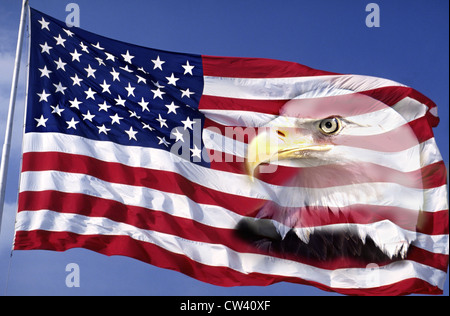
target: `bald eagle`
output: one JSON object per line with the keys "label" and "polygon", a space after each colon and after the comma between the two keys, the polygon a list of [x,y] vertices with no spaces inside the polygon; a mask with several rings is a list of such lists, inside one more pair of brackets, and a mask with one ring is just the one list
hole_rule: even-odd
{"label": "bald eagle", "polygon": [[[271,198],[258,210],[256,218],[249,217],[241,220],[237,226],[238,235],[265,251],[291,254],[315,260],[328,260],[345,257],[358,258],[371,262],[405,259],[412,242],[416,239],[416,227],[420,222],[420,213],[424,203],[422,178],[418,172],[421,168],[421,157],[418,138],[409,125],[411,108],[406,109],[405,105],[389,106],[367,95],[335,90],[332,96],[316,97],[306,94],[285,103],[276,116],[259,128],[258,133],[247,145],[246,167],[250,185],[263,187]],[[266,183],[271,181],[277,184],[276,189]]]}

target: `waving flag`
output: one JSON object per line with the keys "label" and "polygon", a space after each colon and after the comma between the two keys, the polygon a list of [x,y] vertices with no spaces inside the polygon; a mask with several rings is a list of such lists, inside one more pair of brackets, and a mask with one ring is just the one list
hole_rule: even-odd
{"label": "waving flag", "polygon": [[264,59],[217,57],[175,53],[142,47],[110,39],[76,28],[69,28],[63,23],[31,8],[31,32],[29,82],[23,151],[23,158],[14,250],[43,249],[61,251],[81,246],[103,254],[129,256],[160,267],[176,270],[208,283],[224,286],[265,285],[283,281],[313,285],[325,290],[361,295],[379,294],[442,293],[448,262],[448,210],[445,167],[436,145],[432,130],[438,123],[436,105],[417,91],[393,81],[365,76],[337,74],[313,69],[295,63]]}

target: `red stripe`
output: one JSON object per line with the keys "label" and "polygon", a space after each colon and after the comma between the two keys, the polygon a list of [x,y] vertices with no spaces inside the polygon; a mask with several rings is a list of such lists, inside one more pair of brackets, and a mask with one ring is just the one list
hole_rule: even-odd
{"label": "red stripe", "polygon": [[244,78],[271,78],[294,77],[309,76],[332,75],[336,74],[331,72],[318,70],[297,63],[270,59],[260,58],[253,58],[219,57],[202,55],[203,69],[204,76],[227,77]]}
{"label": "red stripe", "polygon": [[[204,128],[206,128],[212,132],[214,132],[218,134],[226,137],[228,135],[227,130],[227,128],[231,126],[227,126],[226,126],[216,122],[206,117],[204,121]],[[234,128],[234,126],[231,127]],[[248,143],[248,141],[245,142]]]}
{"label": "red stripe", "polygon": [[[408,187],[428,189],[441,186],[446,184],[446,168],[442,160],[426,166],[419,170],[408,172],[403,172],[376,164],[361,162],[356,164],[334,165],[325,165],[316,167],[296,168],[277,165],[274,173],[257,173],[258,178],[268,183],[278,185],[292,185],[302,187],[325,187],[367,182],[394,182]],[[218,150],[208,149],[212,169],[241,174],[246,174],[245,158],[225,153]],[[399,142],[392,142],[390,138],[398,136],[398,130],[376,136],[388,138],[380,142],[375,136],[362,136],[344,137],[344,141],[336,141],[342,145],[355,145],[348,142],[356,142],[363,147],[371,147],[372,142],[379,141],[379,146],[384,146],[388,149]],[[239,128],[234,130],[232,134],[225,126],[210,120],[206,118],[204,127],[214,133],[248,144],[253,134]],[[412,146],[425,141],[433,137],[433,133],[424,117],[410,122],[409,127],[419,131],[417,141],[412,140],[408,142],[405,138],[403,145],[407,144]],[[300,173],[304,176],[297,178],[296,183],[290,183],[292,178]],[[408,132],[408,125],[404,125],[403,130]],[[330,178],[330,174],[335,175]]]}
{"label": "red stripe", "polygon": [[414,132],[416,136],[418,141],[421,143],[425,141],[434,137],[434,134],[432,128],[428,122],[427,116],[424,116],[412,121],[408,123],[409,126]]}
{"label": "red stripe", "polygon": [[406,230],[415,231],[419,225],[421,233],[432,235],[448,234],[448,222],[441,221],[448,218],[448,211],[444,210],[433,212],[420,212],[398,207],[388,206],[379,206],[362,204],[343,207],[312,207],[312,206],[297,208],[280,207],[272,202],[267,202],[258,214],[258,217],[272,219],[293,227],[311,227],[328,225],[333,224],[369,224],[378,222],[384,220],[388,220],[394,223],[398,226]]}
{"label": "red stripe", "polygon": [[[233,229],[224,229],[205,225],[189,219],[177,217],[163,212],[150,210],[145,208],[125,205],[118,202],[80,194],[72,194],[55,191],[46,191],[42,192],[22,192],[19,196],[19,211],[29,211],[46,209],[63,213],[71,213],[94,217],[106,217],[112,220],[129,224],[142,229],[151,230],[178,236],[190,240],[201,242],[216,244],[222,244],[238,252],[245,253],[252,253],[267,254],[262,250],[258,249],[243,241],[237,237]],[[346,259],[325,262],[308,260],[308,258],[300,258],[296,256],[271,253],[271,256],[282,258],[286,258],[295,261],[310,264],[327,269],[333,269],[349,267],[364,267],[368,264],[358,260]]]}
{"label": "red stripe", "polygon": [[[118,183],[143,186],[177,194],[185,194],[190,198],[201,203],[222,206],[217,201],[217,195],[224,195],[223,200],[239,198],[238,196],[216,191],[192,182],[180,175],[172,172],[128,166],[119,163],[105,162],[91,157],[57,152],[31,152],[23,154],[23,171],[35,171],[56,170],[66,172],[88,174],[103,180]],[[384,182],[391,182],[413,188],[426,189],[443,186],[446,182],[446,169],[444,163],[441,161],[424,167],[420,170],[405,173],[375,164],[365,163],[338,165],[327,165],[314,167],[300,168],[277,166],[276,173],[260,173],[257,177],[270,184],[314,188],[322,188],[346,185],[357,183]],[[212,161],[212,167],[221,170],[242,174],[246,174],[244,162],[226,161],[224,156],[224,162]],[[258,200],[249,204],[243,202],[249,197],[243,197],[238,203],[244,203],[244,207],[249,207],[266,202]],[[244,212],[232,209],[240,214]]]}
{"label": "red stripe", "polygon": [[449,255],[433,253],[423,249],[418,248],[412,244],[408,252],[406,260],[415,261],[426,265],[440,270],[446,273],[448,268],[449,262]]}
{"label": "red stripe", "polygon": [[[373,135],[337,135],[328,141],[333,144],[366,149],[383,152],[399,152],[418,145],[434,137],[432,129],[427,123],[426,118],[422,117],[407,124],[398,127],[390,131],[384,133]],[[204,124],[204,128],[219,135],[248,144],[258,133],[262,128],[234,126],[226,126],[206,118]],[[296,130],[292,128],[284,128],[281,125],[280,129],[285,131]]]}
{"label": "red stripe", "polygon": [[[430,109],[435,108],[436,104],[430,99],[421,93],[409,87],[395,86],[397,87],[385,87],[359,92],[372,97],[390,106],[392,106],[406,97],[409,97],[416,100],[421,103],[426,105]],[[436,127],[439,123],[439,118],[433,115],[427,110],[426,118],[431,127]]]}
{"label": "red stripe", "polygon": [[[219,244],[223,244],[231,248],[241,252],[251,252],[254,250],[251,245],[241,240],[235,233],[234,229],[228,229],[209,226],[193,220],[172,215],[165,212],[137,206],[128,205],[115,201],[78,193],[68,193],[56,191],[27,191],[19,193],[19,201],[18,212],[29,211],[49,210],[61,213],[69,213],[92,217],[106,217],[116,222],[125,223],[141,229],[155,231],[178,236],[190,240],[208,243]],[[177,211],[168,208],[164,211],[171,212]]]}
{"label": "red stripe", "polygon": [[[376,182],[397,183],[406,187],[422,189],[429,189],[439,187],[446,184],[446,168],[443,160],[435,163],[428,165],[419,170],[408,172],[402,172],[394,169],[371,163],[364,162],[356,163],[350,163],[339,165],[326,165],[311,167],[293,167],[278,165],[273,165],[274,172],[270,173],[259,173],[257,168],[255,174],[257,178],[269,184],[293,186],[297,187],[322,188],[347,185],[357,183],[367,183]],[[214,151],[210,154],[211,162],[211,168],[218,170],[240,174],[247,174],[245,164],[243,158],[226,154],[219,151]]]}
{"label": "red stripe", "polygon": [[213,96],[206,95],[202,95],[199,105],[199,110],[221,110],[230,111],[234,110],[255,112],[269,114],[278,115],[282,106],[289,100],[256,100],[244,99],[228,98]]}
{"label": "red stripe", "polygon": [[391,86],[387,87],[383,87],[375,89],[364,91],[359,93],[371,96],[371,97],[381,101],[386,104],[391,106],[397,103],[406,97],[411,98],[425,105],[431,109],[437,106],[432,100],[416,90],[410,87],[404,86]]}
{"label": "red stripe", "polygon": [[173,253],[150,243],[136,241],[127,236],[113,236],[81,235],[66,232],[22,231],[16,232],[16,242],[13,250],[47,249],[45,250],[64,251],[72,248],[83,247],[109,256],[116,255],[128,256],[159,267],[174,270],[208,283],[223,286],[230,286],[251,285],[264,286],[283,281],[302,284],[311,285],[327,291],[334,291],[349,295],[404,295],[412,293],[433,294],[442,294],[442,290],[420,279],[408,279],[389,285],[375,288],[363,289],[348,289],[332,288],[316,282],[308,281],[299,278],[257,273],[242,273],[227,267],[221,267],[205,265],[192,260],[183,255]]}
{"label": "red stripe", "polygon": [[[202,56],[203,64],[203,71],[205,76],[245,78],[272,78],[295,77],[312,76],[335,75],[341,74],[314,69],[300,64],[291,62],[260,58],[244,58],[228,57],[206,56]],[[405,86],[389,86],[360,92],[391,106],[398,102],[405,97],[409,97],[427,105],[430,109],[436,107],[436,104],[430,99],[416,90]],[[439,123],[439,119],[428,112],[427,117],[431,126],[435,127]]]}
{"label": "red stripe", "polygon": [[[135,206],[125,205],[118,202],[86,195],[53,191],[44,191],[40,192],[22,192],[19,196],[19,212],[26,211],[50,210],[62,213],[70,213],[93,217],[105,217],[117,222],[129,224],[141,229],[156,231],[182,237],[188,240],[216,244],[222,244],[238,252],[245,253],[255,253],[267,255],[264,250],[256,248],[237,237],[233,229],[226,229],[208,226],[192,220],[171,215],[163,212]],[[365,267],[369,262],[348,258],[342,258],[324,261],[304,258],[291,254],[280,254],[271,252],[271,256],[287,259],[326,269],[335,269],[352,267],[359,268]],[[416,261],[445,271],[447,264],[443,265],[446,255],[432,253],[415,247],[408,255]],[[390,262],[377,263],[381,266]],[[419,255],[425,251],[427,255]]]}
{"label": "red stripe", "polygon": [[[380,152],[393,153],[402,151],[419,145],[419,141],[417,137],[409,127],[408,125],[403,125],[395,129],[385,133],[373,135],[366,135],[362,136],[354,135],[338,135],[333,138],[332,142],[336,145],[341,145],[372,150]],[[433,135],[430,135],[431,138]]]}
{"label": "red stripe", "polygon": [[431,100],[422,95],[422,97],[418,94],[413,93],[415,90],[410,87],[404,86],[387,86],[389,87],[384,87],[363,91],[359,92],[369,96],[375,99],[379,100],[387,105],[392,106],[399,102],[406,97],[410,97],[430,107],[433,104]]}
{"label": "red stripe", "polygon": [[259,113],[278,115],[279,114],[291,117],[297,117],[317,119],[325,118],[333,115],[345,117],[366,114],[385,109],[389,106],[377,100],[358,93],[342,95],[332,96],[328,96],[317,98],[312,98],[285,100],[262,100],[242,99],[203,95],[198,106],[200,110],[223,110],[227,111],[232,110],[254,112],[256,116]]}
{"label": "red stripe", "polygon": [[417,224],[417,232],[432,235],[438,235],[449,234],[449,210],[443,210],[435,212],[421,212],[420,215],[419,220]]}
{"label": "red stripe", "polygon": [[[91,157],[53,152],[37,153],[31,152],[23,154],[23,171],[35,171],[56,170],[64,172],[87,174],[105,181],[124,184],[142,186],[162,191],[184,195],[198,203],[216,205],[245,216],[257,216],[263,206],[274,205],[270,210],[276,210],[280,207],[269,201],[235,195],[217,191],[200,185],[190,181],[178,174],[171,172],[132,167],[117,163],[107,163]],[[283,220],[276,217],[277,212],[274,211],[275,215],[266,212],[266,217],[272,218],[283,223],[287,214],[295,219],[296,227],[305,227],[341,223],[371,223],[385,219],[391,220],[401,227],[411,230],[415,229],[416,222],[410,222],[417,219],[417,211],[385,206],[352,205],[347,207],[338,208],[322,207],[283,207]],[[303,168],[302,172],[310,172],[309,168]],[[427,220],[423,227],[430,227]],[[439,234],[443,232],[434,231],[429,233]],[[317,169],[319,173],[325,169]],[[297,177],[302,180],[306,177]],[[314,173],[309,176],[314,178]]]}
{"label": "red stripe", "polygon": [[447,172],[446,167],[443,161],[439,161],[437,162],[426,166],[421,169],[422,173],[423,188],[428,189],[442,186],[447,184]]}
{"label": "red stripe", "polygon": [[[436,107],[435,103],[425,96],[413,89],[408,87],[382,87],[384,88],[375,89],[347,95],[326,97],[311,99],[281,100],[256,100],[228,98],[213,96],[203,95],[200,101],[199,110],[227,110],[246,111],[258,113],[262,113],[276,115],[280,114],[280,110],[286,106],[296,110],[287,116],[321,119],[333,115],[350,116],[374,112],[388,106],[393,106],[406,97],[414,99],[430,108]],[[429,129],[438,125],[439,119],[427,111],[425,118]],[[366,95],[372,98],[362,98],[358,95]],[[416,130],[420,133],[420,128]],[[356,106],[354,102],[358,102]]]}
{"label": "red stripe", "polygon": [[366,114],[389,108],[383,103],[375,99],[359,93],[351,93],[342,95],[328,96],[317,98],[295,99],[291,100],[284,105],[279,114],[284,116],[317,119],[321,119],[333,116],[337,116],[346,117]]}
{"label": "red stripe", "polygon": [[[422,189],[430,189],[446,185],[446,166],[442,160],[424,167],[419,170],[404,173],[397,170],[370,163],[364,163],[341,165],[326,165],[314,167],[298,168],[278,165],[274,173],[256,173],[257,178],[267,183],[279,185],[318,188],[322,188],[359,183],[382,182],[394,182],[407,187]],[[303,225],[310,226],[323,225],[319,217],[312,215],[318,212],[323,212],[342,216],[339,220],[335,219],[329,223],[368,223],[377,221],[372,216],[385,219],[399,214],[408,214],[411,210],[388,206],[378,206],[357,205],[336,209],[332,213],[332,208],[324,207],[317,207],[314,212],[305,212],[303,208],[292,208],[293,212],[300,213],[304,221]],[[416,228],[419,232],[427,234],[448,234],[448,210],[433,212],[421,211],[420,220]],[[220,161],[212,161],[210,166],[214,169],[235,173],[247,174],[244,163],[235,161],[228,156],[218,156],[224,159]],[[406,229],[415,230],[413,226],[407,225]],[[282,208],[288,213],[290,208]],[[365,212],[357,215],[363,208]],[[311,217],[306,216],[311,213]]]}
{"label": "red stripe", "polygon": [[[272,78],[295,77],[312,76],[335,75],[341,75],[341,74],[314,69],[297,63],[270,59],[258,58],[245,58],[227,57],[207,56],[202,56],[203,64],[203,71],[205,76],[244,78]],[[393,105],[405,97],[409,97],[427,105],[430,109],[436,107],[436,104],[430,99],[416,90],[405,86],[388,86],[360,92],[362,94],[368,95],[375,99],[379,100],[388,105]]]}
{"label": "red stripe", "polygon": [[[338,135],[329,140],[334,144],[367,149],[384,152],[398,152],[415,146],[434,137],[433,131],[431,127],[428,123],[427,117],[424,116],[396,128],[388,132],[372,135]],[[221,124],[206,117],[203,127],[224,137],[236,136],[233,138],[248,144],[251,139],[251,135],[256,135],[259,129],[256,127],[245,127]],[[279,129],[283,129],[282,125]]]}
{"label": "red stripe", "polygon": [[184,195],[196,202],[224,207],[238,214],[245,215],[254,214],[261,206],[266,201],[217,191],[200,185],[190,181],[178,174],[173,172],[142,168],[138,167],[131,167],[120,163],[106,162],[87,156],[69,154],[57,152],[30,152],[23,154],[23,158],[22,171],[38,171],[53,170],[90,175],[105,181],[129,185],[141,186],[167,192]]}

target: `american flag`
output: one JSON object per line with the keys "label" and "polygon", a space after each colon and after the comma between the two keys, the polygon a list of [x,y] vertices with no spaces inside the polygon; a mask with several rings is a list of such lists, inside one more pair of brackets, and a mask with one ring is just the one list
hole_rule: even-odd
{"label": "american flag", "polygon": [[[328,291],[361,295],[379,294],[442,293],[448,262],[448,209],[445,167],[434,140],[432,129],[439,122],[435,104],[417,91],[390,80],[358,75],[343,75],[314,69],[295,63],[267,59],[218,57],[176,53],[142,47],[103,37],[78,28],[69,28],[64,23],[31,8],[30,63],[22,167],[14,250],[43,249],[61,251],[81,246],[103,254],[129,256],[160,267],[176,270],[205,282],[223,286],[266,285],[283,281],[312,285]],[[373,129],[360,136],[364,123],[353,130],[347,127],[347,139],[336,146],[340,155],[351,152],[362,158],[356,165],[349,163],[346,172],[365,168],[370,169],[355,182],[340,174],[327,178],[327,174],[339,173],[336,161],[295,166],[275,161],[276,172],[249,176],[245,156],[252,140],[245,128],[264,128],[279,119],[281,110],[291,101],[309,119],[320,114],[324,119],[337,105],[314,112],[312,103],[329,98],[339,101],[343,115],[368,122],[381,115],[382,134]],[[353,257],[319,259],[310,254],[316,250],[313,242],[305,256],[279,250],[274,241],[268,248],[254,243],[236,233],[240,222],[263,218],[271,222],[282,237],[291,238],[288,230],[295,231],[303,248],[308,247],[308,240],[323,227],[354,225],[364,239],[388,243],[394,222],[403,240],[391,249],[387,245],[384,251],[391,257],[375,264]],[[397,132],[405,125],[414,133],[414,141],[392,144],[379,137]],[[348,113],[349,98],[367,98],[377,101],[353,113]],[[285,182],[294,172],[302,172],[302,179],[325,177],[317,182]],[[295,211],[291,217],[271,213],[270,203]],[[356,187],[386,194],[371,196],[355,194]],[[404,222],[401,214],[413,212],[415,223]],[[316,213],[324,210],[334,216],[316,218]],[[311,196],[335,195],[333,202]]]}

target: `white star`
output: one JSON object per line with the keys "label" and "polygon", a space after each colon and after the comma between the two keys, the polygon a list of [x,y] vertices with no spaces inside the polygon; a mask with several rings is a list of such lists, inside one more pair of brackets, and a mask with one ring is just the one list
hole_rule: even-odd
{"label": "white star", "polygon": [[79,105],[83,102],[78,101],[76,97],[75,97],[73,101],[71,100],[69,100],[70,105],[71,103],[70,107],[73,107],[78,109],[79,111]]}
{"label": "white star", "polygon": [[138,79],[137,83],[144,82],[142,83],[146,84],[146,79],[138,75],[136,75]]}
{"label": "white star", "polygon": [[48,102],[47,98],[49,98],[47,97],[51,95],[49,93],[48,95],[45,91],[45,89],[43,89],[43,92],[41,94],[37,93],[37,94],[40,98],[39,102],[43,101],[44,99],[47,103]]}
{"label": "white star", "polygon": [[104,53],[107,55],[106,60],[113,60],[111,61],[115,62],[115,58],[117,58],[115,56],[107,52]]}
{"label": "white star", "polygon": [[133,111],[129,110],[128,112],[130,113],[130,118],[132,117],[136,117],[138,120],[142,117],[140,115],[139,117],[135,111]]}
{"label": "white star", "polygon": [[63,28],[63,31],[68,35],[66,36],[73,37],[74,33],[69,30]]}
{"label": "white star", "polygon": [[79,53],[78,53],[76,49],[75,48],[73,53],[70,53],[70,54],[72,57],[72,61],[78,60],[76,61],[80,62],[80,61],[79,57],[83,55]]}
{"label": "white star", "polygon": [[179,108],[179,106],[175,105],[173,101],[172,102],[170,105],[165,105],[168,109],[168,110],[167,114],[172,113],[177,114],[176,111],[177,108]]}
{"label": "white star", "polygon": [[128,97],[131,95],[135,96],[134,93],[134,91],[135,87],[132,87],[130,84],[129,82],[127,87],[124,88],[126,89],[128,93]]}
{"label": "white star", "polygon": [[73,85],[77,85],[81,87],[81,86],[80,82],[84,80],[80,78],[79,79],[76,73],[74,77],[70,77],[73,81]]}
{"label": "white star", "polygon": [[161,61],[159,56],[157,56],[157,59],[151,61],[154,63],[154,68],[152,69],[160,68],[158,69],[162,70],[162,64],[166,63],[164,62],[166,61]]}
{"label": "white star", "polygon": [[137,69],[139,70],[137,71],[140,71],[144,73],[144,74],[148,74],[147,70],[146,72],[145,69],[142,67],[141,67]]}
{"label": "white star", "polygon": [[125,133],[127,133],[129,137],[129,141],[130,140],[132,139],[137,140],[135,136],[138,132],[133,130],[131,126],[129,130],[125,130]]}
{"label": "white star", "polygon": [[160,114],[158,114],[159,118],[155,120],[157,120],[160,124],[161,129],[163,126],[168,127],[167,123],[166,122],[167,119],[163,119]]}
{"label": "white star", "polygon": [[118,81],[120,82],[119,75],[120,73],[115,71],[114,67],[112,67],[112,70],[114,71],[110,72],[113,77],[113,81],[117,80]]}
{"label": "white star", "polygon": [[92,87],[89,87],[89,90],[85,91],[83,92],[85,92],[87,96],[86,95],[86,99],[92,98],[94,101],[95,99],[94,95],[97,93],[90,88]]}
{"label": "white star", "polygon": [[91,44],[92,46],[100,50],[104,50],[104,48],[100,46],[99,42],[96,43],[98,44],[93,45],[95,44]]}
{"label": "white star", "polygon": [[194,149],[190,149],[190,150],[192,153],[192,157],[196,157],[201,158],[201,151],[194,143]]}
{"label": "white star", "polygon": [[59,103],[55,108],[55,106],[51,106],[52,110],[53,108],[52,114],[56,114],[60,116],[61,118],[61,114],[64,110],[65,109],[60,109],[59,107]]}
{"label": "white star", "polygon": [[97,127],[99,130],[99,134],[104,133],[106,135],[108,134],[106,133],[112,129],[110,129],[106,128],[104,124],[101,126],[97,126]]}
{"label": "white star", "polygon": [[90,121],[91,123],[92,121],[92,120],[95,116],[96,115],[92,115],[88,109],[87,114],[82,114],[83,116],[83,120],[87,120],[86,119]]}
{"label": "white star", "polygon": [[153,99],[156,99],[154,98],[159,97],[161,99],[163,99],[162,95],[166,93],[162,91],[161,91],[159,87],[157,90],[151,90],[154,94]]}
{"label": "white star", "polygon": [[88,79],[91,75],[94,79],[96,78],[94,73],[96,72],[96,69],[93,69],[90,64],[88,64],[88,68],[84,68],[84,69],[87,73],[87,74]]}
{"label": "white star", "polygon": [[43,16],[42,19],[39,21],[38,21],[41,25],[41,29],[42,29],[46,28],[49,32],[50,31],[49,27],[47,26],[51,23],[46,21],[45,20]]}
{"label": "white star", "polygon": [[180,79],[178,77],[177,79],[174,75],[174,73],[171,73],[173,74],[169,77],[166,77],[167,81],[168,79],[168,84],[170,84],[176,86],[176,82]]}
{"label": "white star", "polygon": [[36,118],[34,119],[38,122],[36,127],[37,127],[41,126],[46,127],[46,122],[48,119],[49,118],[44,118],[42,114],[40,118]]}
{"label": "white star", "polygon": [[103,60],[104,59],[98,58],[100,57],[95,57],[95,58],[98,62],[100,67],[102,65],[106,66],[106,65]]}
{"label": "white star", "polygon": [[122,99],[120,95],[118,95],[118,98],[114,99],[116,101],[116,105],[120,105],[124,107],[125,107],[125,103],[126,99]]}
{"label": "white star", "polygon": [[146,110],[150,112],[147,106],[148,106],[149,102],[146,102],[142,96],[140,103],[139,101],[138,103],[142,108],[142,112],[144,112]]}
{"label": "white star", "polygon": [[85,51],[83,52],[89,53],[88,46],[86,45],[82,42],[80,42],[80,44],[82,51]]}
{"label": "white star", "polygon": [[110,116],[110,117],[112,120],[111,124],[112,126],[115,122],[116,123],[120,125],[120,120],[124,118],[123,117],[119,117],[117,112],[114,116]]}
{"label": "white star", "polygon": [[181,98],[185,96],[188,96],[186,97],[190,98],[190,95],[195,93],[194,92],[190,92],[189,88],[188,88],[185,90],[180,89],[180,90],[182,93]]}
{"label": "white star", "polygon": [[189,60],[188,62],[187,60],[186,65],[182,65],[183,68],[185,69],[184,74],[190,73],[189,74],[193,75],[192,71],[195,66],[191,66],[189,63]]}
{"label": "white star", "polygon": [[55,93],[57,92],[61,92],[64,96],[65,92],[63,91],[67,89],[67,87],[62,86],[62,84],[60,81],[59,84],[53,84],[55,87],[56,88]]}
{"label": "white star", "polygon": [[61,59],[60,57],[57,62],[56,60],[54,61],[57,66],[57,70],[59,69],[63,69],[61,70],[65,71],[65,68],[64,68],[67,63],[64,63]]}
{"label": "white star", "polygon": [[76,124],[80,123],[78,122],[80,121],[75,121],[73,117],[72,117],[71,121],[66,121],[66,122],[68,125],[67,129],[73,128],[76,129]]}
{"label": "white star", "polygon": [[152,84],[158,88],[163,88],[166,86],[164,86],[160,84],[159,85],[159,81],[154,82],[152,79],[151,83],[152,81]]}
{"label": "white star", "polygon": [[103,111],[107,112],[108,110],[111,106],[106,103],[106,101],[103,102],[105,103],[99,104],[98,103],[99,109],[99,111],[103,110]]}
{"label": "white star", "polygon": [[54,48],[50,46],[49,46],[46,41],[43,46],[41,43],[40,45],[42,49],[41,53],[44,53],[45,52],[50,55],[50,49]]}
{"label": "white star", "polygon": [[143,129],[150,129],[148,130],[152,131],[155,129],[153,128],[148,124],[144,122],[142,122],[143,126]]}
{"label": "white star", "polygon": [[125,65],[125,67],[118,67],[121,69],[130,73],[131,73],[134,71],[130,69],[129,70],[128,65]]}
{"label": "white star", "polygon": [[134,56],[130,55],[129,51],[127,50],[126,54],[121,54],[121,55],[126,62],[130,64],[132,63],[131,60],[132,59],[136,56]]}
{"label": "white star", "polygon": [[46,77],[50,78],[49,75],[49,74],[53,72],[49,70],[48,70],[46,66],[44,66],[44,68],[38,70],[41,71],[41,75],[40,77],[46,76]]}
{"label": "white star", "polygon": [[112,93],[110,92],[109,88],[111,85],[106,83],[105,79],[103,82],[104,83],[99,85],[102,87],[102,93],[107,92],[110,94]]}
{"label": "white star", "polygon": [[184,130],[186,130],[187,128],[191,128],[189,129],[193,130],[193,125],[195,122],[196,121],[191,121],[189,117],[186,117],[188,118],[184,121],[180,121],[182,122],[184,126]]}
{"label": "white star", "polygon": [[170,143],[164,139],[166,138],[164,137],[162,137],[162,138],[158,136],[156,137],[159,139],[159,143],[157,144],[164,144],[167,148],[170,144]]}
{"label": "white star", "polygon": [[64,43],[66,40],[67,39],[63,39],[59,33],[58,37],[53,37],[56,41],[56,45],[60,45],[64,47],[65,47]]}
{"label": "white star", "polygon": [[183,134],[181,133],[176,129],[175,128],[175,132],[170,133],[175,136],[176,140],[175,138],[175,142],[178,142],[180,139],[183,143],[184,141]]}

